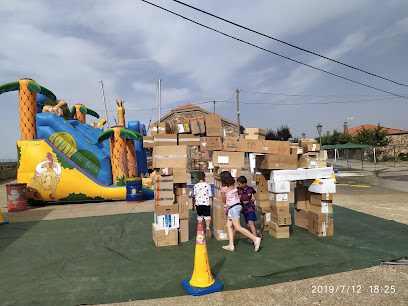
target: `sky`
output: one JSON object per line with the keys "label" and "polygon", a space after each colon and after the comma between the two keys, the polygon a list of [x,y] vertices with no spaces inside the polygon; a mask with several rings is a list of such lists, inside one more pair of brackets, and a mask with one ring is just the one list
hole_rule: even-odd
{"label": "sky", "polygon": [[[283,125],[288,125],[294,137],[317,137],[316,124],[323,125],[323,133],[336,129],[342,131],[344,121],[351,127],[368,123],[408,130],[408,100],[404,99],[318,71],[212,31],[139,0],[105,1],[19,1],[18,5],[11,1],[0,0],[1,5],[0,16],[0,85],[28,77],[52,91],[58,98],[67,101],[69,107],[79,102],[103,115],[103,108],[100,81],[104,83],[109,125],[113,126],[116,115],[116,100],[125,100],[126,121],[139,120],[146,125],[158,119],[158,80],[161,79],[161,112],[162,116],[173,108],[190,103],[213,111],[213,103],[207,101],[216,101],[216,113],[236,122],[237,112],[235,90],[239,89],[240,119],[243,126],[275,129]],[[408,38],[408,0],[348,0],[338,1],[316,0],[199,1],[184,0],[188,4],[261,33],[403,84],[408,84]],[[170,0],[149,0],[149,1],[209,27],[297,61],[394,94],[408,96],[408,88],[343,66],[227,23]],[[0,138],[1,142],[0,159],[16,158],[16,140],[21,139],[18,109],[18,91],[0,94]],[[87,123],[99,121],[88,115]]]}

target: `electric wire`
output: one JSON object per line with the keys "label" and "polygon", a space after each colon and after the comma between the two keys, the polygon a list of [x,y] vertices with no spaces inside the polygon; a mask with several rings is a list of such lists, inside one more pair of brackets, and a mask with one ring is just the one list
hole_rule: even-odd
{"label": "electric wire", "polygon": [[341,76],[337,74],[313,66],[299,61],[277,53],[243,40],[210,27],[195,21],[165,8],[145,0],[141,0],[141,1],[161,9],[179,17],[186,20],[203,27],[233,39],[254,47],[267,52],[286,59],[291,61],[305,66],[316,70],[348,81],[362,86],[376,90],[382,92],[398,97],[405,99],[408,99],[408,98],[376,87],[359,82],[346,77]]}
{"label": "electric wire", "polygon": [[319,54],[315,52],[308,50],[286,42],[268,35],[262,33],[236,23],[200,9],[190,5],[177,0],[172,0],[175,2],[193,9],[223,21],[246,30],[257,34],[276,41],[289,46],[297,49],[314,55],[319,57],[336,63],[358,71],[393,83],[402,86],[408,87],[408,85],[394,81],[392,80],[364,70],[336,60],[330,58]]}

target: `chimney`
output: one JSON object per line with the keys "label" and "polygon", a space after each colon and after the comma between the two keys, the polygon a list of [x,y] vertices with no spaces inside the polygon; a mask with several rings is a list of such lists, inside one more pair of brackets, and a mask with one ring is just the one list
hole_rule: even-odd
{"label": "chimney", "polygon": [[344,122],[344,134],[348,134],[348,126],[347,122]]}
{"label": "chimney", "polygon": [[330,136],[330,131],[328,129],[326,135],[329,136]]}

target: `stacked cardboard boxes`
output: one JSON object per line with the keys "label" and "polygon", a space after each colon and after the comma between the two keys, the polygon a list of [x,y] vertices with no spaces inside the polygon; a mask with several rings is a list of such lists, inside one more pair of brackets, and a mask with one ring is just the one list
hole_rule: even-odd
{"label": "stacked cardboard boxes", "polygon": [[268,188],[270,199],[271,215],[271,219],[269,223],[269,233],[276,238],[289,238],[289,225],[291,225],[291,215],[289,211],[289,205],[290,181],[278,181],[268,180]]}
{"label": "stacked cardboard boxes", "polygon": [[154,210],[153,237],[156,246],[162,246],[175,245],[179,243],[188,241],[189,237],[188,227],[189,211],[189,190],[187,187],[187,146],[155,146],[153,150],[153,165],[156,173],[154,183],[155,197],[154,201],[155,205]]}
{"label": "stacked cardboard boxes", "polygon": [[254,139],[265,140],[265,135],[266,133],[264,129],[256,128],[246,128],[245,131],[245,139]]}
{"label": "stacked cardboard boxes", "polygon": [[224,171],[230,171],[234,177],[239,177],[244,166],[244,152],[236,152],[214,151],[213,157],[214,173],[214,193],[212,213],[212,221],[213,231],[214,237],[218,240],[228,240],[228,234],[226,226],[227,218],[226,211],[225,213],[224,203],[221,198],[221,185],[220,174]]}
{"label": "stacked cardboard boxes", "polygon": [[255,175],[257,193],[256,196],[256,205],[261,213],[261,231],[265,231],[269,230],[269,225],[268,225],[271,220],[271,207],[270,203],[268,187],[269,173],[267,172],[262,172],[258,171]]}

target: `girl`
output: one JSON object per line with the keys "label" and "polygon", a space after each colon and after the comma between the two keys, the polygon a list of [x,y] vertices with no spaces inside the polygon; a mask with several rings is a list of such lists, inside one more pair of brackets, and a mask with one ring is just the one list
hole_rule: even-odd
{"label": "girl", "polygon": [[221,189],[222,199],[225,204],[227,210],[228,218],[226,226],[228,231],[229,239],[229,245],[223,247],[224,250],[234,251],[234,242],[233,227],[239,232],[240,232],[249,238],[253,240],[255,248],[255,253],[259,250],[261,238],[257,237],[247,230],[240,225],[240,214],[242,210],[242,206],[238,195],[238,191],[235,185],[235,179],[231,175],[230,171],[223,171],[220,175],[221,183],[222,187]]}

